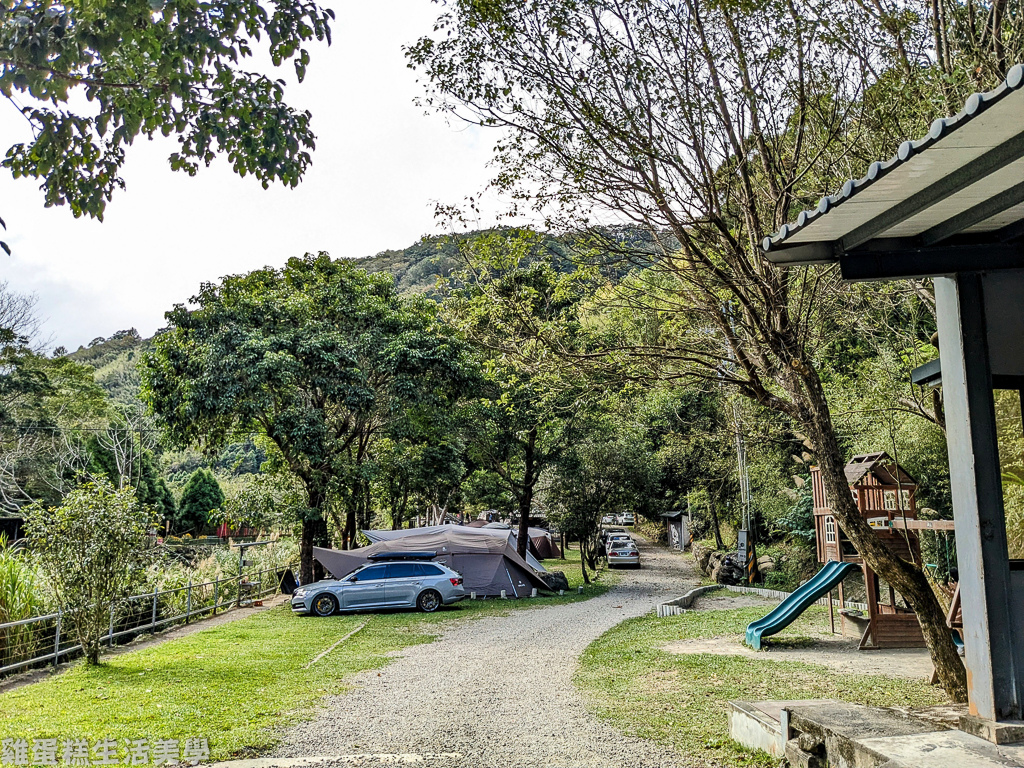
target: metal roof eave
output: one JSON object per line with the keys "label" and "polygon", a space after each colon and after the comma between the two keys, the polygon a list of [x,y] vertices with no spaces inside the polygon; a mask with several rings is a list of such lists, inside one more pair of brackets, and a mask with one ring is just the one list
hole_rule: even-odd
{"label": "metal roof eave", "polygon": [[773,263],[781,265],[791,264],[810,265],[835,263],[839,261],[836,245],[828,242],[814,242],[810,243],[783,246],[766,254],[767,258]]}
{"label": "metal roof eave", "polygon": [[[801,212],[794,223],[785,225],[775,234],[764,239],[762,247],[768,260],[778,265],[836,263],[853,251],[859,252],[874,239],[919,214],[939,212],[944,217],[924,228],[914,246],[915,250],[939,243],[993,216],[1009,213],[1010,218],[1016,218],[1020,212],[1017,207],[1024,199],[1024,185],[1002,186],[979,202],[952,199],[953,212],[943,213],[936,206],[950,207],[949,197],[968,191],[963,197],[971,197],[977,188],[972,186],[998,172],[1014,174],[1024,156],[1024,131],[1018,131],[993,144],[970,140],[979,138],[970,133],[950,141],[950,136],[1024,85],[1024,65],[1018,64],[1011,69],[1002,83],[990,92],[971,95],[959,115],[934,121],[927,135],[916,141],[904,141],[895,157],[887,161],[872,163],[864,177],[846,182],[840,192],[822,199],[816,209]],[[891,198],[894,183],[902,193],[904,182],[921,176],[918,157],[941,140],[944,148],[964,157],[963,161],[950,167],[942,152],[923,162],[943,172],[916,190]],[[1007,106],[1001,125],[1011,124],[1011,131],[1024,122],[1012,106]],[[905,168],[874,196],[862,194],[878,182]],[[830,220],[821,239],[814,239],[812,223]],[[984,120],[974,134],[988,135]],[[841,205],[851,199],[858,202],[851,210]],[[844,212],[838,220],[834,218],[838,209]]]}

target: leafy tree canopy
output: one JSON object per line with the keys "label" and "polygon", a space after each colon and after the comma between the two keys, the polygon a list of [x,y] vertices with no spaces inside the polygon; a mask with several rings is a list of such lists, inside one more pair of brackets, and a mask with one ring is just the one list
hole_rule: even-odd
{"label": "leafy tree canopy", "polygon": [[1,164],[15,175],[41,179],[47,206],[67,204],[75,215],[102,217],[106,203],[124,183],[119,174],[127,148],[138,136],[176,135],[180,148],[169,157],[171,168],[195,175],[201,162],[208,165],[217,153],[226,153],[236,173],[255,175],[265,186],[275,179],[294,187],[309,164],[314,141],[309,112],[292,108],[284,100],[284,82],[241,67],[260,44],[275,66],[291,60],[301,82],[310,60],[307,42],[329,38],[333,12],[307,0],[212,0],[200,3],[183,0],[71,0],[58,4],[36,0],[16,0],[0,5],[0,93],[25,105],[21,110],[33,129],[33,140],[11,146]]}
{"label": "leafy tree canopy", "polygon": [[[848,495],[845,462],[826,390],[822,358],[832,340],[845,335],[839,324],[821,321],[841,311],[843,291],[834,272],[781,268],[766,261],[759,243],[849,176],[867,133],[874,141],[873,150],[894,147],[894,133],[876,130],[875,119],[900,110],[887,89],[873,90],[881,72],[890,81],[906,81],[899,100],[927,101],[934,90],[914,73],[931,68],[930,49],[939,48],[944,61],[975,61],[991,52],[998,65],[1018,39],[1018,22],[1003,21],[1003,5],[980,10],[989,22],[974,28],[979,10],[952,3],[958,17],[962,10],[971,22],[966,29],[991,28],[999,46],[965,46],[958,52],[942,33],[964,28],[944,21],[945,11],[897,16],[881,5],[770,1],[758,3],[530,0],[529,2],[457,0],[449,4],[430,35],[406,50],[411,65],[426,74],[428,103],[476,124],[503,128],[494,159],[499,170],[493,184],[545,215],[554,229],[589,229],[596,220],[629,220],[657,233],[670,232],[678,246],[667,243],[649,273],[626,283],[604,301],[627,316],[641,314],[631,336],[603,349],[606,358],[632,357],[639,365],[650,362],[651,375],[727,385],[764,408],[774,410],[809,436],[836,519],[867,563],[915,609],[944,686],[956,699],[966,698],[966,676],[925,573],[917,564],[906,563],[882,546]],[[548,349],[563,353],[562,340],[532,318],[531,294],[506,311],[529,344],[539,338]],[[989,67],[971,68],[988,80]]]}
{"label": "leafy tree canopy", "polygon": [[0,507],[12,511],[33,500],[57,502],[66,482],[73,480],[75,470],[81,468],[68,449],[79,438],[64,436],[101,418],[107,409],[102,391],[95,383],[90,369],[65,358],[49,359],[32,351],[25,343],[15,340],[10,343],[0,343]]}
{"label": "leafy tree canopy", "polygon": [[[310,518],[304,522],[302,556],[305,581],[312,575],[312,539],[327,545],[326,517],[336,511],[327,504],[331,499],[347,504],[361,478],[351,475],[366,459],[371,437],[405,415],[405,409],[418,404],[443,401],[449,392],[474,380],[476,373],[463,344],[440,333],[434,325],[432,304],[399,299],[389,275],[371,275],[344,261],[333,261],[325,254],[290,259],[281,270],[267,268],[207,285],[193,301],[199,307],[191,311],[180,305],[167,314],[172,328],[155,340],[155,351],[144,359],[144,394],[171,437],[179,443],[220,449],[234,434],[262,434],[278,448],[281,465],[301,480],[307,492]],[[354,517],[344,523],[354,536]]]}

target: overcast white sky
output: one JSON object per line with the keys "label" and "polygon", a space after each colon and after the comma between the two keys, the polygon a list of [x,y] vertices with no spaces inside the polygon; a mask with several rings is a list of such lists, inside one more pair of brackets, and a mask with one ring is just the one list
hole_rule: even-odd
{"label": "overcast white sky", "polygon": [[[36,180],[12,180],[8,171],[0,171],[0,206],[13,256],[0,255],[0,277],[15,291],[36,294],[46,336],[72,350],[94,338],[135,326],[145,337],[164,325],[163,312],[194,295],[200,283],[267,265],[280,265],[291,256],[324,249],[336,257],[360,257],[410,245],[423,235],[439,232],[433,216],[433,201],[456,203],[481,189],[489,176],[486,166],[496,135],[448,123],[439,115],[425,116],[412,100],[422,93],[414,72],[407,69],[400,47],[429,32],[439,8],[428,0],[390,0],[372,3],[326,0],[337,14],[333,45],[315,44],[306,82],[288,89],[289,104],[311,110],[318,140],[312,167],[296,190],[274,185],[265,192],[256,180],[233,175],[225,159],[191,177],[170,171],[166,159],[176,145],[171,139],[142,141],[130,148],[123,175],[128,185],[108,206],[104,222],[74,218],[66,207],[45,209]],[[25,121],[7,101],[0,101],[0,152],[25,135]]]}

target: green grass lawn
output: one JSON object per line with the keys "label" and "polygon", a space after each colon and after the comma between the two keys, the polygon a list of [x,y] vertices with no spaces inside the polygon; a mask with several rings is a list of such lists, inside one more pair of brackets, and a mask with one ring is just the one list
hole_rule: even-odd
{"label": "green grass lawn", "polygon": [[[698,764],[721,766],[772,766],[777,762],[763,753],[748,752],[735,745],[728,737],[728,701],[734,699],[757,700],[776,699],[831,698],[873,705],[925,706],[949,702],[942,690],[917,681],[885,676],[839,675],[819,665],[754,658],[706,654],[676,655],[659,649],[675,640],[740,636],[748,623],[765,615],[766,608],[747,608],[721,611],[691,612],[662,620],[651,614],[621,623],[593,643],[583,654],[575,683],[584,690],[593,711],[630,733],[671,745]],[[782,643],[795,646],[806,645],[827,626],[827,609],[814,606],[789,628]]]}
{"label": "green grass lawn", "polygon": [[580,564],[580,553],[578,549],[567,548],[565,552],[565,559],[552,559],[543,561],[544,567],[549,571],[561,571],[565,573],[571,589],[575,590],[580,586],[585,586],[585,589],[593,589],[603,591],[616,583],[621,574],[617,571],[613,571],[604,566],[596,574],[588,568],[588,574],[594,583],[589,588],[584,585]]}
{"label": "green grass lawn", "polygon": [[[611,581],[603,574],[579,596],[574,589],[582,584],[578,552],[569,551],[566,561],[546,561],[547,569],[565,571],[573,594],[535,599],[466,601],[429,615],[412,612],[339,616],[323,619],[294,616],[287,604],[182,638],[112,657],[95,669],[78,664],[66,672],[0,695],[0,738],[88,739],[90,743],[113,737],[122,747],[126,740],[142,738],[208,738],[213,759],[259,754],[275,744],[282,724],[310,715],[322,696],[343,692],[352,674],[387,665],[390,652],[433,640],[444,622],[462,621],[588,599],[606,591]],[[364,622],[364,628],[311,666],[311,661]]]}

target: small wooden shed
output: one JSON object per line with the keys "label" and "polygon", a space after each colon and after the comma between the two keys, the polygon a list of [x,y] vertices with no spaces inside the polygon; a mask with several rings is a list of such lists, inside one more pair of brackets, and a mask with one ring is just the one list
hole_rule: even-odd
{"label": "small wooden shed", "polygon": [[667,541],[670,547],[681,551],[686,549],[691,544],[690,525],[690,518],[681,511],[677,510],[660,515],[665,522]]}
{"label": "small wooden shed", "polygon": [[[916,498],[917,482],[885,452],[857,455],[844,468],[851,492],[860,512],[890,549],[904,560],[921,562],[919,534],[906,523],[917,519]],[[860,648],[924,647],[924,641],[916,615],[912,610],[898,605],[896,594],[892,587],[888,588],[888,603],[881,600],[879,578],[864,562],[855,548],[836,523],[827,499],[819,468],[813,466],[811,473],[818,562],[838,561],[858,563],[863,568],[868,616]]]}

